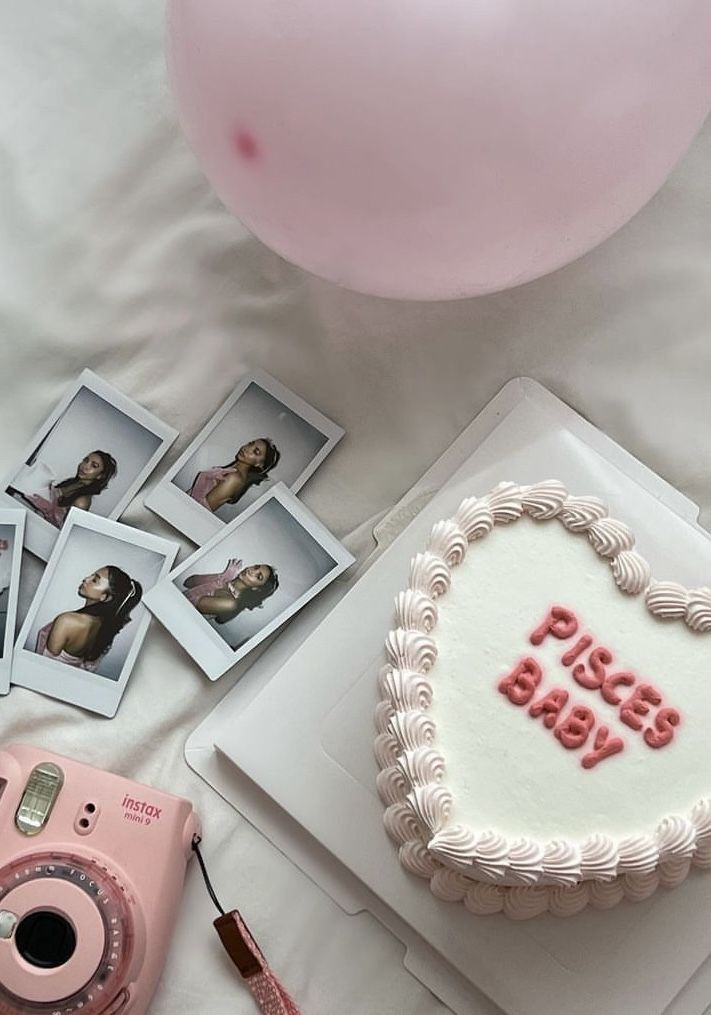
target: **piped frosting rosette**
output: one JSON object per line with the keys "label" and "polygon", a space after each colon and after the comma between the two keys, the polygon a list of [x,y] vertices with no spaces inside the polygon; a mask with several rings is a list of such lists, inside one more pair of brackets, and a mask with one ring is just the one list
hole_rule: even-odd
{"label": "piped frosting rosette", "polygon": [[596,497],[570,496],[561,481],[548,480],[527,487],[504,481],[483,497],[464,499],[453,516],[434,525],[426,549],[412,558],[409,587],[397,596],[395,606],[396,625],[386,638],[386,662],[379,675],[380,700],[375,711],[375,755],[380,768],[376,787],[385,806],[384,823],[388,835],[398,847],[400,862],[408,872],[428,880],[433,894],[443,901],[461,903],[476,916],[502,913],[513,919],[527,919],[547,911],[558,916],[574,915],[587,906],[608,910],[624,899],[643,900],[661,885],[674,886],[686,877],[692,865],[711,869],[711,800],[700,800],[689,815],[664,818],[653,832],[616,842],[600,833],[579,844],[562,840],[546,843],[523,838],[509,841],[492,829],[475,830],[449,821],[453,797],[446,784],[446,761],[437,748],[437,727],[428,712],[436,690],[430,675],[436,660],[437,601],[450,589],[452,570],[462,564],[471,544],[486,537],[496,525],[507,525],[526,515],[537,521],[556,520],[572,533],[585,536],[598,554],[608,563],[616,586],[626,595],[643,595],[648,610],[661,620],[683,620],[695,633],[711,632],[711,588],[688,590],[675,583],[654,581],[647,561],[634,550],[634,536],[625,524],[609,517],[605,504]]}

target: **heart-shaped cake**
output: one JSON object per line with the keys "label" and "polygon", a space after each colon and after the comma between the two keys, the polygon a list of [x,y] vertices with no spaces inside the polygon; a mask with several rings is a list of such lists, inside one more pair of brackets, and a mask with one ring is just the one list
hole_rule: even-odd
{"label": "heart-shaped cake", "polygon": [[675,582],[654,580],[626,525],[609,517],[605,505],[595,497],[570,496],[561,482],[550,480],[529,487],[504,482],[483,497],[464,500],[453,517],[435,524],[426,549],[412,560],[410,584],[396,599],[396,627],[386,636],[387,663],[380,672],[375,745],[385,826],[407,871],[428,879],[437,898],[463,903],[475,914],[502,912],[517,919],[547,911],[569,916],[589,904],[609,909],[623,898],[644,899],[660,885],[673,886],[684,880],[692,864],[711,868],[711,588],[688,590]]}

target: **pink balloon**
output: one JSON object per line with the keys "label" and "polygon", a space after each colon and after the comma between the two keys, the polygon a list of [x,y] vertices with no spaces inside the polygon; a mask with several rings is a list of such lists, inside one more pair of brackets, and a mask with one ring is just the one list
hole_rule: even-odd
{"label": "pink balloon", "polygon": [[321,276],[357,290],[410,299],[456,298],[500,290],[539,277],[587,252],[626,222],[659,188],[699,128],[711,104],[711,2],[705,0],[413,0],[172,0],[169,5],[169,66],[185,132],[220,197],[258,237],[284,257]]}

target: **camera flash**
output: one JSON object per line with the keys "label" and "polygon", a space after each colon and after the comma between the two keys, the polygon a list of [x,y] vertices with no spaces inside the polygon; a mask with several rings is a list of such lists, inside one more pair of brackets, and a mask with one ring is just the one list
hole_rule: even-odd
{"label": "camera flash", "polygon": [[15,825],[23,835],[31,836],[38,834],[46,823],[63,784],[64,778],[62,771],[56,764],[45,762],[36,766],[31,772],[15,817]]}

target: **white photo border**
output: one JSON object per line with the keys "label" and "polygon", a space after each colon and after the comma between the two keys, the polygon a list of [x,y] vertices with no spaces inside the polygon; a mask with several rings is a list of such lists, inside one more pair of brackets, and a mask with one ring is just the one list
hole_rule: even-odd
{"label": "white photo border", "polygon": [[10,582],[8,593],[8,606],[4,636],[2,657],[0,657],[0,695],[5,695],[9,692],[10,688],[14,649],[22,556],[25,526],[25,512],[17,507],[13,509],[0,507],[0,525],[14,527],[14,533]]}
{"label": "white photo border", "polygon": [[[117,680],[111,680],[38,654],[24,647],[39,608],[50,585],[71,533],[78,528],[90,531],[129,543],[160,555],[164,558],[158,581],[162,582],[169,573],[179,550],[178,543],[72,507],[60,532],[15,644],[11,683],[111,718],[116,714],[151,621],[151,614],[146,609],[137,625],[132,644]],[[57,666],[62,670],[61,682],[57,680]]]}
{"label": "white photo border", "polygon": [[345,434],[344,429],[263,370],[255,368],[241,377],[235,389],[200,430],[188,447],[144,499],[144,505],[165,520],[200,547],[230,524],[212,514],[173,482],[174,478],[226,417],[253,383],[279,401],[326,437],[326,442],[288,488],[294,493],[298,492],[331,452]]}
{"label": "white photo border", "polygon": [[130,485],[121,499],[107,516],[107,520],[118,519],[165,455],[178,436],[178,431],[161,420],[143,406],[89,369],[84,369],[73,382],[7,473],[3,476],[0,486],[0,505],[22,510],[26,513],[25,547],[44,561],[48,560],[60,531],[53,525],[6,493],[22,464],[35,452],[62,417],[74,399],[84,387],[123,414],[150,431],[160,439],[160,444],[145,466]]}
{"label": "white photo border", "polygon": [[[148,608],[190,655],[210,680],[217,680],[278,629],[355,562],[355,558],[297,497],[290,490],[284,483],[278,483],[257,500],[169,574],[167,579],[157,583],[143,600]],[[276,499],[291,516],[328,554],[334,561],[334,566],[297,599],[236,650],[230,647],[226,642],[195,609],[175,585],[176,579],[195,566],[202,557],[210,552],[221,542],[227,539],[271,499]]]}

